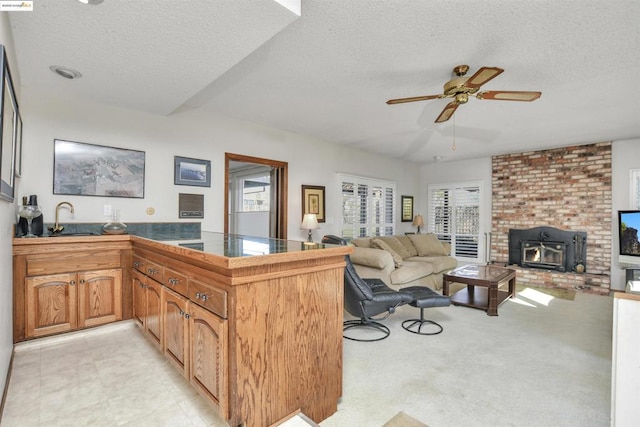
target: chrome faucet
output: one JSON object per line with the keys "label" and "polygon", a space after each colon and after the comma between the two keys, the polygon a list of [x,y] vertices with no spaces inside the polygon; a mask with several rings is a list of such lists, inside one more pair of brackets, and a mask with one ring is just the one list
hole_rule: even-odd
{"label": "chrome faucet", "polygon": [[74,209],[73,205],[69,202],[64,201],[59,203],[56,206],[55,217],[55,221],[54,226],[49,228],[49,232],[50,231],[55,234],[56,233],[60,233],[65,228],[59,224],[59,211],[60,207],[64,205],[68,205],[71,213],[74,213]]}

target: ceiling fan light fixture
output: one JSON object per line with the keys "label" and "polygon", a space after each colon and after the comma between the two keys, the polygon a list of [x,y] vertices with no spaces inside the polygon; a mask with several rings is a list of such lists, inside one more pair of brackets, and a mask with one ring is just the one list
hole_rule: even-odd
{"label": "ceiling fan light fixture", "polygon": [[53,72],[64,78],[72,80],[75,79],[82,77],[82,74],[78,71],[67,67],[54,65],[55,66],[50,66],[49,69]]}

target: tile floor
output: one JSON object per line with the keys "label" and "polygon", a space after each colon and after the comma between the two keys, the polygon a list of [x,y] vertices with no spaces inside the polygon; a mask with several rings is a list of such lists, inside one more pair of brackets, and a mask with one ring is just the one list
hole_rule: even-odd
{"label": "tile floor", "polygon": [[140,426],[202,426],[227,427],[227,425],[178,372],[143,336],[132,321],[125,321],[93,329],[20,344],[16,348],[9,388],[0,426],[4,427],[57,426]]}

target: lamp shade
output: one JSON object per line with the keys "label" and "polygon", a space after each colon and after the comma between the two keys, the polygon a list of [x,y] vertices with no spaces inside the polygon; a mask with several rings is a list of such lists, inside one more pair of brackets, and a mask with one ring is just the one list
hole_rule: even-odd
{"label": "lamp shade", "polygon": [[412,225],[416,227],[422,227],[424,226],[424,222],[423,217],[422,215],[416,215],[414,218]]}
{"label": "lamp shade", "polygon": [[319,228],[319,226],[316,214],[305,214],[300,228],[303,229],[307,230],[311,230]]}

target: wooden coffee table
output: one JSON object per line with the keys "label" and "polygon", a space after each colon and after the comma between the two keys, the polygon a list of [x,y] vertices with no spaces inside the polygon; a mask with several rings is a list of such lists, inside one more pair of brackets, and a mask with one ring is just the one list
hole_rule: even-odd
{"label": "wooden coffee table", "polygon": [[[455,269],[448,272],[443,275],[443,295],[449,296],[449,283],[457,283],[466,284],[467,287],[460,290],[450,297],[452,304],[457,305],[481,309],[485,310],[489,316],[498,316],[498,306],[508,298],[515,296],[515,292],[516,272],[511,269],[490,265],[467,265]],[[508,280],[508,291],[499,288]]]}

